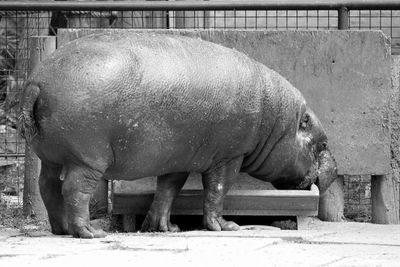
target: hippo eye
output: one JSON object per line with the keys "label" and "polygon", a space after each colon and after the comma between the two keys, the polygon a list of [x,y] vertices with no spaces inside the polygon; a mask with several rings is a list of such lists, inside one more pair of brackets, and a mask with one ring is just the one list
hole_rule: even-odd
{"label": "hippo eye", "polygon": [[306,129],[310,121],[310,115],[308,113],[304,113],[300,121],[299,129],[300,128],[301,129]]}
{"label": "hippo eye", "polygon": [[318,153],[327,149],[327,142],[321,142],[323,143],[319,143],[317,146]]}

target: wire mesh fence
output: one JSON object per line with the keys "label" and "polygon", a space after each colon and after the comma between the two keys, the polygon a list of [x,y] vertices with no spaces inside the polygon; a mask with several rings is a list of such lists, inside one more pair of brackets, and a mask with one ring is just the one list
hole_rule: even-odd
{"label": "wire mesh fence", "polygon": [[[24,81],[28,75],[28,50],[28,40],[30,36],[41,35],[56,35],[59,28],[106,28],[139,29],[258,29],[277,30],[332,30],[340,28],[363,30],[369,29],[380,30],[392,38],[392,52],[397,53],[400,49],[400,4],[382,5],[380,9],[373,5],[356,5],[345,10],[345,16],[341,16],[342,5],[328,5],[316,6],[311,3],[293,6],[265,1],[264,5],[259,2],[236,2],[243,4],[229,5],[229,1],[217,6],[214,2],[196,2],[192,5],[183,1],[165,2],[119,2],[92,2],[92,10],[90,5],[82,6],[82,2],[49,2],[39,2],[23,5],[0,1],[0,176],[0,192],[20,196],[23,183],[25,143],[18,137],[16,129],[18,94]],[[370,196],[359,188],[368,189],[369,179],[360,180],[359,176],[345,178],[347,214],[361,213],[355,207],[370,206]],[[18,201],[22,203],[22,197],[18,197]]]}
{"label": "wire mesh fence", "polygon": [[345,186],[344,190],[345,196],[345,209],[344,211],[346,218],[354,220],[363,222],[367,221],[371,221],[371,177],[364,175],[356,175],[352,176],[344,175],[344,182]]}
{"label": "wire mesh fence", "polygon": [[382,30],[386,35],[391,37],[391,42],[393,51],[395,54],[399,54],[400,42],[400,10],[350,10],[349,13],[349,28],[353,30]]}

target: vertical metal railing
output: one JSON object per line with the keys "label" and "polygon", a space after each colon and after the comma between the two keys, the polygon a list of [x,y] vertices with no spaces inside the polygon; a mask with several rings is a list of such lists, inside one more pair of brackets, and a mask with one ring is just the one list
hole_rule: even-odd
{"label": "vertical metal railing", "polygon": [[338,11],[338,29],[341,30],[345,30],[349,29],[349,11],[347,7],[341,7]]}

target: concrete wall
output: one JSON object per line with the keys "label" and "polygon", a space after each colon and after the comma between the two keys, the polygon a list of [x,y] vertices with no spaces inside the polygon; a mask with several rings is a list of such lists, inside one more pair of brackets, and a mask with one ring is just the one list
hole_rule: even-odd
{"label": "concrete wall", "polygon": [[[378,31],[254,31],[234,30],[230,31],[188,30],[179,31],[163,30],[157,32],[179,34],[197,37],[229,47],[236,49],[261,62],[283,75],[301,91],[323,124],[328,134],[330,145],[338,164],[338,170],[340,174],[389,174],[391,169],[389,101],[391,90],[391,67],[390,44],[388,38]],[[59,45],[86,34],[103,31],[92,29],[70,30],[59,33]]]}
{"label": "concrete wall", "polygon": [[[392,89],[390,97],[390,106],[391,144],[391,165],[393,173],[394,178],[398,183],[400,180],[400,56],[392,56]],[[397,184],[397,188],[395,189],[398,193],[399,188],[399,184]]]}

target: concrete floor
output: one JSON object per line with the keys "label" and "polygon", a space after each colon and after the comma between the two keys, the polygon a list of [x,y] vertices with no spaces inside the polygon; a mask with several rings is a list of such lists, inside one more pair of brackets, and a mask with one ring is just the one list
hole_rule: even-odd
{"label": "concrete floor", "polygon": [[0,267],[6,263],[10,266],[85,266],[111,266],[121,263],[141,264],[136,266],[153,266],[157,265],[168,266],[250,266],[308,266],[400,266],[400,225],[378,225],[363,223],[325,223],[312,219],[309,223],[309,230],[281,230],[263,227],[245,227],[252,230],[243,230],[236,232],[218,232],[196,231],[171,234],[146,234],[142,233],[116,234],[109,234],[106,238],[89,240],[77,239],[66,237],[53,236],[47,233],[39,233],[31,232],[27,235],[14,230],[0,228]]}

